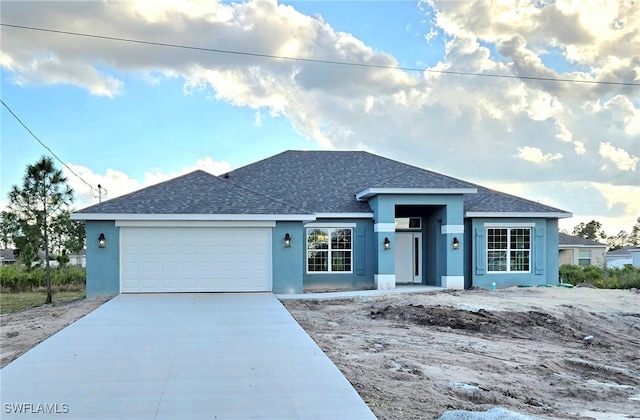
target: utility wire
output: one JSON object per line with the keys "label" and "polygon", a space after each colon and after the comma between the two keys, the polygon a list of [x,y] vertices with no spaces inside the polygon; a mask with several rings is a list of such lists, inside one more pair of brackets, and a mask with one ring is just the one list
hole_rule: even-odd
{"label": "utility wire", "polygon": [[25,124],[11,109],[1,98],[0,101],[2,104],[11,114],[29,133],[34,138],[46,149],[50,152],[53,157],[55,158],[63,165],[74,175],[78,178],[90,188],[93,194],[93,187],[86,181],[81,177],[72,169],[56,155],[56,153],[49,147],[40,140]]}
{"label": "utility wire", "polygon": [[184,49],[208,52],[266,58],[315,63],[370,68],[397,70],[412,72],[425,72],[456,75],[512,79],[544,81],[606,85],[640,87],[640,83],[584,80],[527,76],[505,75],[481,73],[456,71],[427,69],[406,67],[380,65],[350,62],[304,58],[284,56],[228,50],[192,46],[140,40],[83,33],[9,24],[0,22],[0,26],[21,29],[68,35],[90,38],[132,43],[164,47]]}

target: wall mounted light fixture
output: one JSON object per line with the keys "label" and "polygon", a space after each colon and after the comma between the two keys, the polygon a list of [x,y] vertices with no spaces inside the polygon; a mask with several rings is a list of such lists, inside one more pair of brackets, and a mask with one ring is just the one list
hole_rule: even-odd
{"label": "wall mounted light fixture", "polygon": [[453,239],[452,246],[454,250],[460,249],[459,248],[459,241],[457,237],[454,237]]}
{"label": "wall mounted light fixture", "polygon": [[104,233],[99,234],[98,243],[99,248],[105,248],[106,246],[106,239]]}
{"label": "wall mounted light fixture", "polygon": [[284,247],[290,247],[291,245],[291,237],[289,233],[286,233],[284,239]]}
{"label": "wall mounted light fixture", "polygon": [[384,242],[384,248],[385,250],[389,250],[391,246],[391,243],[388,237],[385,237]]}

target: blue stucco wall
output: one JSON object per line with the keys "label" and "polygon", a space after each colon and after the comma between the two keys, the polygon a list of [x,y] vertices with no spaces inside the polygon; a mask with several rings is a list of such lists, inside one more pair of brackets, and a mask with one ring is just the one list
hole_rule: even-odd
{"label": "blue stucco wall", "polygon": [[[120,293],[119,278],[119,230],[113,221],[86,221],[86,228],[87,247],[86,252],[86,295],[87,299],[113,296]],[[98,248],[98,238],[101,233],[105,234],[106,242],[106,248]]]}
{"label": "blue stucco wall", "polygon": [[[305,232],[302,222],[278,222],[273,229],[272,241],[273,240],[272,250],[273,258],[273,293],[284,294],[303,293],[303,276],[304,268],[306,239]],[[284,237],[288,232],[291,237],[291,247],[284,247]]]}
{"label": "blue stucco wall", "polygon": [[[548,284],[558,284],[558,225],[556,219],[517,218],[477,218],[466,222],[466,239],[471,242],[471,256],[467,255],[465,266],[465,275],[471,278],[471,283],[467,285],[485,288],[491,288],[494,281],[497,288],[517,286],[532,286]],[[513,224],[524,223],[532,224],[532,242],[530,272],[526,273],[509,272],[491,273],[487,272],[486,253],[486,230],[485,223],[498,223],[508,227]]]}
{"label": "blue stucco wall", "polygon": [[[300,250],[302,251],[301,262],[301,271],[304,291],[316,291],[362,289],[369,289],[374,287],[374,276],[377,262],[375,244],[375,238],[373,230],[373,221],[369,219],[318,219],[312,223],[328,223],[337,225],[347,223],[357,225],[353,228],[352,263],[352,273],[306,273],[306,227],[303,228],[301,233],[302,237]],[[275,274],[274,276],[274,287],[275,285]]]}

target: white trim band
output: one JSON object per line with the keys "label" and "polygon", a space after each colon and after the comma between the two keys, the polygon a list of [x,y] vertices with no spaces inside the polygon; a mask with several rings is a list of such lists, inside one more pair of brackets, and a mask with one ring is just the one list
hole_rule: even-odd
{"label": "white trim band", "polygon": [[374,226],[374,232],[381,232],[390,233],[395,232],[395,223],[375,223]]}
{"label": "white trim band", "polygon": [[441,228],[441,233],[444,234],[463,234],[464,232],[464,225],[442,225]]}
{"label": "white trim band", "polygon": [[374,285],[377,290],[388,290],[395,289],[396,285],[396,274],[374,274]]}
{"label": "white trim band", "polygon": [[534,223],[510,223],[507,222],[503,223],[484,223],[484,227],[489,228],[509,228],[528,227],[534,227],[537,225]]}
{"label": "white trim band", "polygon": [[464,289],[464,276],[441,276],[441,281],[442,287],[449,289]]}
{"label": "white trim band", "polygon": [[477,188],[369,188],[356,194],[356,198],[360,201],[362,201],[379,194],[416,195],[440,195],[463,194],[468,194],[477,193]]}
{"label": "white trim band", "polygon": [[316,216],[309,214],[292,214],[288,215],[284,214],[140,214],[118,213],[71,213],[71,220],[100,221],[108,221],[117,220],[124,221],[131,220],[140,221],[144,220],[155,221],[170,221],[174,220],[185,221],[263,221],[311,221],[316,220]]}
{"label": "white trim band", "polygon": [[316,218],[320,219],[323,218],[331,218],[329,219],[343,218],[347,219],[358,218],[373,219],[374,215],[373,213],[315,213]]}
{"label": "white trim band", "polygon": [[573,217],[573,214],[568,212],[469,212],[471,211],[465,213],[465,217],[475,217],[479,218],[483,217],[490,218],[494,218],[498,217],[503,218],[567,218]]}
{"label": "white trim band", "polygon": [[276,221],[199,221],[194,221],[115,221],[115,227],[150,227],[169,228],[173,227],[188,228],[202,228],[217,227],[228,228],[239,228],[243,227],[252,228],[272,228],[276,226]]}
{"label": "white trim band", "polygon": [[356,227],[356,223],[339,223],[337,222],[333,223],[311,222],[313,223],[308,223],[304,225],[304,227],[309,228],[354,228]]}

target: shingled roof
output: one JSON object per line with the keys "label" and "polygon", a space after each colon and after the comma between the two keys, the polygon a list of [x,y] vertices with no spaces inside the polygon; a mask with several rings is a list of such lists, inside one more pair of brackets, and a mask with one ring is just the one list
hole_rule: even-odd
{"label": "shingled roof", "polygon": [[229,182],[201,170],[197,170],[188,174],[83,209],[76,213],[139,214],[306,214],[302,209]]}
{"label": "shingled roof", "polygon": [[607,245],[602,243],[577,236],[567,234],[560,232],[559,235],[559,243],[560,247],[564,246],[583,247],[606,247]]}
{"label": "shingled roof", "polygon": [[368,203],[356,200],[355,195],[368,188],[418,188],[447,189],[474,188],[470,183],[361,151],[288,151],[238,169],[228,174],[231,181],[296,204],[315,213],[344,213],[371,212]]}
{"label": "shingled roof", "polygon": [[[372,188],[393,189],[399,188],[465,191],[465,211],[481,213],[567,213],[561,210],[528,200],[495,191],[464,181],[362,151],[287,151],[248,165],[218,177],[198,171],[83,209],[79,213],[124,214],[274,214],[371,213],[368,202],[356,200],[356,194]],[[477,190],[474,194],[467,193]]]}

